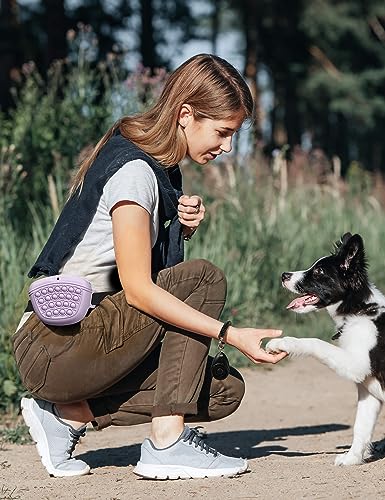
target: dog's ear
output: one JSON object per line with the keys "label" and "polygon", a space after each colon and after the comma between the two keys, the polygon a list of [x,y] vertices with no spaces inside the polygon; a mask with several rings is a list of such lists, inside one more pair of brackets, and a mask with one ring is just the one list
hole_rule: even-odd
{"label": "dog's ear", "polygon": [[341,236],[341,245],[343,245],[347,243],[348,241],[352,236],[353,235],[349,232],[345,233]]}
{"label": "dog's ear", "polygon": [[342,235],[339,241],[337,241],[334,245],[337,252],[335,253],[338,253],[339,249],[345,244],[346,244],[348,240],[352,237],[352,233],[348,232]]}
{"label": "dog's ear", "polygon": [[345,271],[352,268],[354,264],[360,264],[365,268],[365,258],[364,247],[362,238],[359,234],[351,235],[351,233],[345,233],[341,239],[341,244],[338,250],[338,255],[341,259],[340,268]]}

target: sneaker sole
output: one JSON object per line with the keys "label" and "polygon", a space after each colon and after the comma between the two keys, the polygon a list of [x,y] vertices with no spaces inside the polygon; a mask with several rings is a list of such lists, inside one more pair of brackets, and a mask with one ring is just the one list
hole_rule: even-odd
{"label": "sneaker sole", "polygon": [[28,427],[30,435],[35,443],[42,462],[49,474],[55,477],[60,477],[79,476],[88,474],[90,471],[90,467],[88,466],[81,470],[73,472],[71,471],[62,471],[55,468],[51,461],[49,453],[49,449],[46,435],[40,421],[35,414],[33,410],[34,400],[27,398],[22,398],[21,402],[22,414],[25,422]]}
{"label": "sneaker sole", "polygon": [[210,469],[202,469],[198,468],[164,465],[157,465],[145,464],[139,461],[133,471],[137,475],[144,478],[164,480],[169,479],[173,480],[180,479],[185,479],[217,477],[233,477],[241,474],[247,471],[247,461],[244,466],[240,468]]}

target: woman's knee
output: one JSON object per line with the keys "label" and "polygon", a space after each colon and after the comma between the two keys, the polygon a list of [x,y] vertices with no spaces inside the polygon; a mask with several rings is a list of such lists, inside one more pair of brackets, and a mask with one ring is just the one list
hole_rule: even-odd
{"label": "woman's knee", "polygon": [[205,286],[209,285],[210,289],[210,298],[222,300],[225,300],[227,292],[227,282],[226,277],[222,269],[221,269],[211,262],[205,259],[195,259],[190,261],[190,265],[199,273],[200,279],[199,286]]}
{"label": "woman's knee", "polygon": [[190,261],[193,266],[200,270],[203,277],[207,280],[214,283],[218,281],[222,281],[226,283],[226,278],[224,273],[221,269],[211,262],[205,259],[195,259]]}
{"label": "woman's knee", "polygon": [[217,381],[219,386],[218,389],[211,398],[209,408],[209,415],[210,421],[220,419],[230,415],[237,410],[245,394],[245,383],[240,373],[232,367],[231,372],[227,378],[221,381]]}
{"label": "woman's knee", "polygon": [[205,289],[204,295],[211,301],[224,301],[226,299],[227,287],[227,282],[223,271],[208,260],[204,259],[194,259],[183,262],[172,267],[159,272],[155,278],[158,285],[183,300],[195,291],[209,288],[208,293]]}

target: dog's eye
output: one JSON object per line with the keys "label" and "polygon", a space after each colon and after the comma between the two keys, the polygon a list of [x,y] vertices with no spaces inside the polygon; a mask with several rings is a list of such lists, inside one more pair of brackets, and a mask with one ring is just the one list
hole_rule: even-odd
{"label": "dog's eye", "polygon": [[324,273],[323,269],[319,267],[313,269],[313,274],[317,276],[323,275]]}

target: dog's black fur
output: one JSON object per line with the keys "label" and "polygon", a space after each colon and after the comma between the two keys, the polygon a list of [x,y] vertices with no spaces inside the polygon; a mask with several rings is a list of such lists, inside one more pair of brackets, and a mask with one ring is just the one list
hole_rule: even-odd
{"label": "dog's black fur", "polygon": [[268,342],[267,349],[274,352],[285,351],[292,355],[310,355],[320,360],[341,375],[357,383],[359,402],[352,446],[347,454],[338,456],[336,460],[336,465],[348,465],[360,463],[370,455],[370,442],[375,423],[382,404],[385,400],[385,296],[369,282],[363,240],[359,234],[346,233],[336,245],[333,253],[314,262],[310,268],[304,271],[284,272],[281,277],[283,286],[301,296],[291,302],[287,307],[301,314],[326,308],[336,324],[338,333],[332,337],[338,340],[338,346],[330,344],[319,339],[287,337],[277,338]]}
{"label": "dog's black fur", "polygon": [[[316,295],[320,300],[314,305],[318,310],[340,302],[336,310],[336,314],[341,317],[345,316],[358,315],[370,317],[375,325],[378,333],[376,346],[369,353],[371,362],[372,374],[380,381],[381,385],[385,390],[385,310],[384,306],[370,300],[371,290],[367,272],[368,267],[362,237],[358,234],[345,233],[339,242],[335,243],[335,250],[332,255],[319,259],[305,272],[302,280],[296,283],[295,288],[298,293]],[[293,273],[282,273],[282,280],[283,286]],[[344,322],[339,329],[339,333],[343,332]]]}
{"label": "dog's black fur", "polygon": [[[337,314],[358,314],[368,307],[367,301],[370,295],[370,290],[367,273],[367,265],[361,236],[357,234],[353,236],[347,232],[336,245],[336,251],[331,255],[318,260],[305,272],[302,280],[296,283],[295,288],[298,293],[313,294],[319,298],[319,302],[314,306],[319,309],[341,302],[337,310]],[[293,273],[282,273],[282,284],[289,280]]]}

